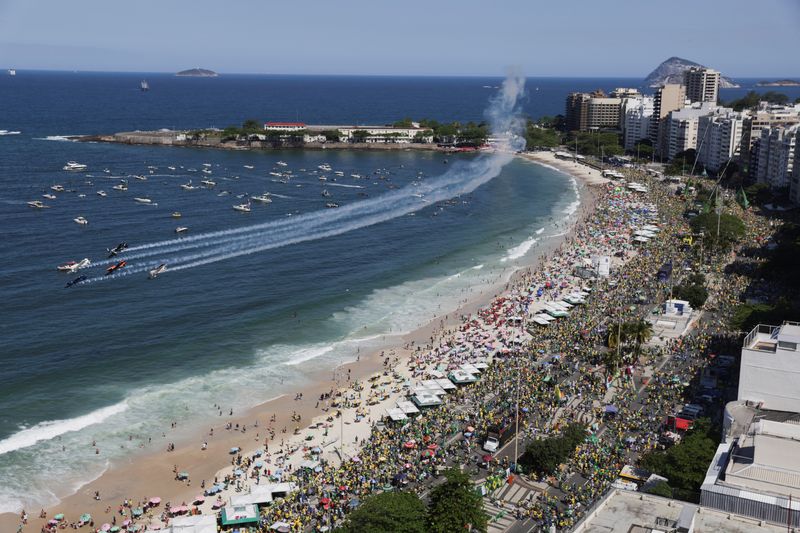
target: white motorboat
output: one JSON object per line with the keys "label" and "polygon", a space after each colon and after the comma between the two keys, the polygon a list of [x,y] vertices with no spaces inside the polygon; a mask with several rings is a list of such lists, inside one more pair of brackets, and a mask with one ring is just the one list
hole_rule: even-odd
{"label": "white motorboat", "polygon": [[214,187],[216,184],[217,183],[212,180],[208,179],[200,181],[202,182],[200,183],[204,185],[207,187]]}
{"label": "white motorboat", "polygon": [[65,190],[63,186],[59,185],[54,185],[50,187],[51,190],[57,192],[62,192]]}
{"label": "white motorboat", "polygon": [[363,177],[360,174],[354,173],[350,175],[352,178],[359,179]]}
{"label": "white motorboat", "polygon": [[31,201],[27,202],[27,205],[32,208],[41,209],[49,208],[49,206],[45,205],[42,201],[36,200],[35,201]]}
{"label": "white motorboat", "polygon": [[123,192],[128,190],[128,188],[127,184],[123,183],[121,183],[112,187],[112,189],[120,191],[124,191]]}
{"label": "white motorboat", "polygon": [[13,135],[17,135],[21,134],[21,131],[11,131],[3,129],[0,129],[0,136]]}
{"label": "white motorboat", "polygon": [[280,166],[286,167],[287,165],[287,163],[283,161],[278,161],[276,164]]}
{"label": "white motorboat", "polygon": [[172,166],[168,166],[167,168],[172,171],[175,171],[176,169],[176,167]]}
{"label": "white motorboat", "polygon": [[190,191],[192,190],[196,190],[198,187],[192,185],[191,179],[189,182],[185,184],[181,184],[180,187],[184,190]]}
{"label": "white motorboat", "polygon": [[277,177],[282,177],[282,174],[278,172],[269,172],[270,175]]}
{"label": "white motorboat", "polygon": [[108,196],[106,192],[102,190],[98,190],[96,194],[99,196],[104,197]]}
{"label": "white motorboat", "polygon": [[134,197],[134,201],[138,203],[145,204],[152,204],[152,200],[148,198],[144,197]]}
{"label": "white motorboat", "polygon": [[148,274],[149,279],[153,279],[155,278],[162,273],[167,270],[167,268],[166,264],[160,264],[160,265],[153,269],[149,271],[149,276]]}
{"label": "white motorboat", "polygon": [[208,169],[202,169],[201,172],[205,174],[212,174],[212,171]]}
{"label": "white motorboat", "polygon": [[175,229],[175,233],[179,233],[178,234],[187,232],[188,231],[188,227],[186,227],[180,226]]}
{"label": "white motorboat", "polygon": [[336,171],[333,173],[337,176],[342,177],[344,176],[344,172],[342,171]]}
{"label": "white motorboat", "polygon": [[326,163],[320,165],[318,165],[317,168],[324,171],[331,171],[332,169],[330,165]]}
{"label": "white motorboat", "polygon": [[46,199],[53,200],[57,198],[55,195],[48,193],[44,194],[41,196]]}
{"label": "white motorboat", "polygon": [[203,163],[202,166],[206,167],[210,167],[213,165],[209,163]]}
{"label": "white motorboat", "polygon": [[254,166],[252,165],[243,165],[244,168],[252,170],[253,168],[254,170]]}
{"label": "white motorboat", "polygon": [[83,164],[73,161],[68,161],[63,168],[63,170],[68,171],[82,171],[87,169],[87,165]]}
{"label": "white motorboat", "polygon": [[325,206],[327,208],[338,208],[339,206],[339,204],[330,202],[331,203],[326,203]]}
{"label": "white motorboat", "polygon": [[147,177],[142,175],[134,175],[134,178],[141,181],[146,181],[147,179]]}
{"label": "white motorboat", "polygon": [[79,216],[72,220],[74,220],[74,222],[80,225],[86,225],[88,224],[88,220],[82,216]]}
{"label": "white motorboat", "polygon": [[16,70],[12,68],[11,68],[9,69],[8,70],[8,75],[11,76],[16,76]]}
{"label": "white motorboat", "polygon": [[249,201],[248,203],[235,205],[233,207],[234,210],[247,213],[251,212],[251,209]]}
{"label": "white motorboat", "polygon": [[180,212],[176,211],[177,212],[173,212],[171,215],[172,218],[181,218],[182,214]]}
{"label": "white motorboat", "polygon": [[332,196],[330,192],[326,189],[323,189],[322,193],[321,193],[323,197],[330,197]]}
{"label": "white motorboat", "polygon": [[319,181],[327,181],[327,177],[325,176],[319,176]]}
{"label": "white motorboat", "polygon": [[271,197],[270,197],[269,193],[263,193],[265,194],[261,195],[252,196],[250,200],[263,203],[271,203],[272,201]]}

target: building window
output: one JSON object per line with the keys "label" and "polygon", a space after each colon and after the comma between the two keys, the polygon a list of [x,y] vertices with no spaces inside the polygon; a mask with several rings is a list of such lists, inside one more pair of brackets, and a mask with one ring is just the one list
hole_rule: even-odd
{"label": "building window", "polygon": [[784,341],[779,341],[778,344],[779,348],[781,349],[793,351],[797,351],[797,343]]}

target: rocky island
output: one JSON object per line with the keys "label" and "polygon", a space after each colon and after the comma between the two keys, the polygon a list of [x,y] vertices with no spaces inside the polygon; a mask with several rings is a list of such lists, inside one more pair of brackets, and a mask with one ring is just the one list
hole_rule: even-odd
{"label": "rocky island", "polygon": [[211,70],[199,68],[192,68],[194,69],[184,70],[177,73],[176,72],[176,76],[187,77],[217,77],[219,74]]}
{"label": "rocky island", "polygon": [[[684,75],[687,70],[692,67],[705,67],[695,62],[677,57],[671,57],[663,62],[645,78],[645,85],[651,87],[659,86],[665,84],[682,84],[684,79]],[[720,88],[737,88],[740,86],[730,79],[724,76],[720,76]]]}
{"label": "rocky island", "polygon": [[795,87],[800,86],[800,82],[795,80],[785,79],[784,80],[768,81],[759,81],[755,86],[762,87]]}

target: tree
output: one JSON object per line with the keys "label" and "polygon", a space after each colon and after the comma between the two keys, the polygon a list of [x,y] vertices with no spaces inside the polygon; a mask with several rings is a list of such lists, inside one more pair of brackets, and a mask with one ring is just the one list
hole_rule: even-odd
{"label": "tree", "polygon": [[352,133],[352,141],[358,143],[365,142],[367,138],[371,136],[369,132],[365,130],[354,130]]}
{"label": "tree", "polygon": [[[713,211],[701,214],[694,218],[691,223],[693,229],[695,233],[703,232],[706,237],[706,242],[718,249],[726,249],[739,240],[745,233],[745,226],[742,220],[738,217],[727,213],[723,213],[718,217],[716,213]],[[717,237],[717,232],[719,228],[719,237]]]}
{"label": "tree", "polygon": [[428,512],[429,531],[436,533],[441,533],[473,531],[486,532],[488,523],[488,518],[482,504],[482,497],[477,493],[473,484],[468,475],[452,467],[445,474],[447,479],[444,483],[437,486],[431,491]]}
{"label": "tree", "polygon": [[584,439],[586,435],[584,426],[577,424],[570,424],[560,436],[534,440],[527,447],[525,453],[520,459],[520,463],[529,471],[542,475],[547,475],[555,471],[559,466],[567,460],[569,456]]}
{"label": "tree", "polygon": [[634,352],[637,360],[640,354],[642,344],[647,343],[653,335],[653,328],[650,322],[643,320],[639,320],[639,321],[626,323],[625,328],[627,331],[627,336],[634,342],[635,346]]}
{"label": "tree", "polygon": [[681,285],[674,287],[673,291],[673,295],[675,298],[688,301],[692,308],[698,309],[702,307],[708,298],[708,290],[703,285],[693,284]]}
{"label": "tree", "polygon": [[342,133],[338,130],[323,130],[320,134],[324,136],[326,140],[330,142],[339,142]]}
{"label": "tree", "polygon": [[247,131],[245,132],[259,131],[263,129],[259,121],[252,119],[248,119],[243,122],[242,126],[242,130]]}
{"label": "tree", "polygon": [[672,499],[673,495],[673,490],[667,482],[659,481],[647,489],[648,493]]}
{"label": "tree", "polygon": [[395,127],[409,128],[412,127],[412,120],[410,117],[406,117],[401,120],[394,122],[393,125]]}
{"label": "tree", "polygon": [[527,126],[525,135],[527,148],[544,147],[555,147],[561,145],[561,135],[554,129],[540,126],[529,122]]}
{"label": "tree", "polygon": [[426,523],[426,506],[414,492],[384,492],[367,498],[359,507],[349,514],[346,521],[339,530],[345,533],[359,533],[363,532],[374,533],[403,533],[407,532],[416,533],[423,533],[427,532]]}

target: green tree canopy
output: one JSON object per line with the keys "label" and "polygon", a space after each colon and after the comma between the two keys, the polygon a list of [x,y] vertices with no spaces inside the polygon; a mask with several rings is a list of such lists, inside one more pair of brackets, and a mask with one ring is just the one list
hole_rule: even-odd
{"label": "green tree canopy", "polygon": [[757,107],[761,101],[782,105],[788,103],[789,99],[787,95],[774,91],[768,91],[762,94],[756,92],[751,90],[744,97],[727,103],[726,106],[731,107],[736,111],[741,111],[745,109],[751,109]]}
{"label": "green tree canopy", "polygon": [[[691,223],[693,230],[698,233],[703,232],[705,236],[705,242],[718,249],[725,249],[738,241],[745,233],[745,226],[743,221],[739,217],[727,213],[723,213],[718,217],[715,212],[711,211],[702,214],[694,218]],[[719,226],[719,237],[717,237],[717,229]]]}
{"label": "green tree canopy", "polygon": [[482,504],[482,497],[477,493],[473,484],[468,475],[452,467],[445,473],[447,480],[443,483],[434,487],[431,493],[428,513],[429,531],[433,533],[462,533],[469,530],[483,532],[487,531],[488,518]]}
{"label": "green tree canopy", "polygon": [[426,506],[414,492],[384,492],[367,498],[359,507],[349,514],[346,521],[338,530],[344,533],[423,533],[427,532],[426,519]]}

